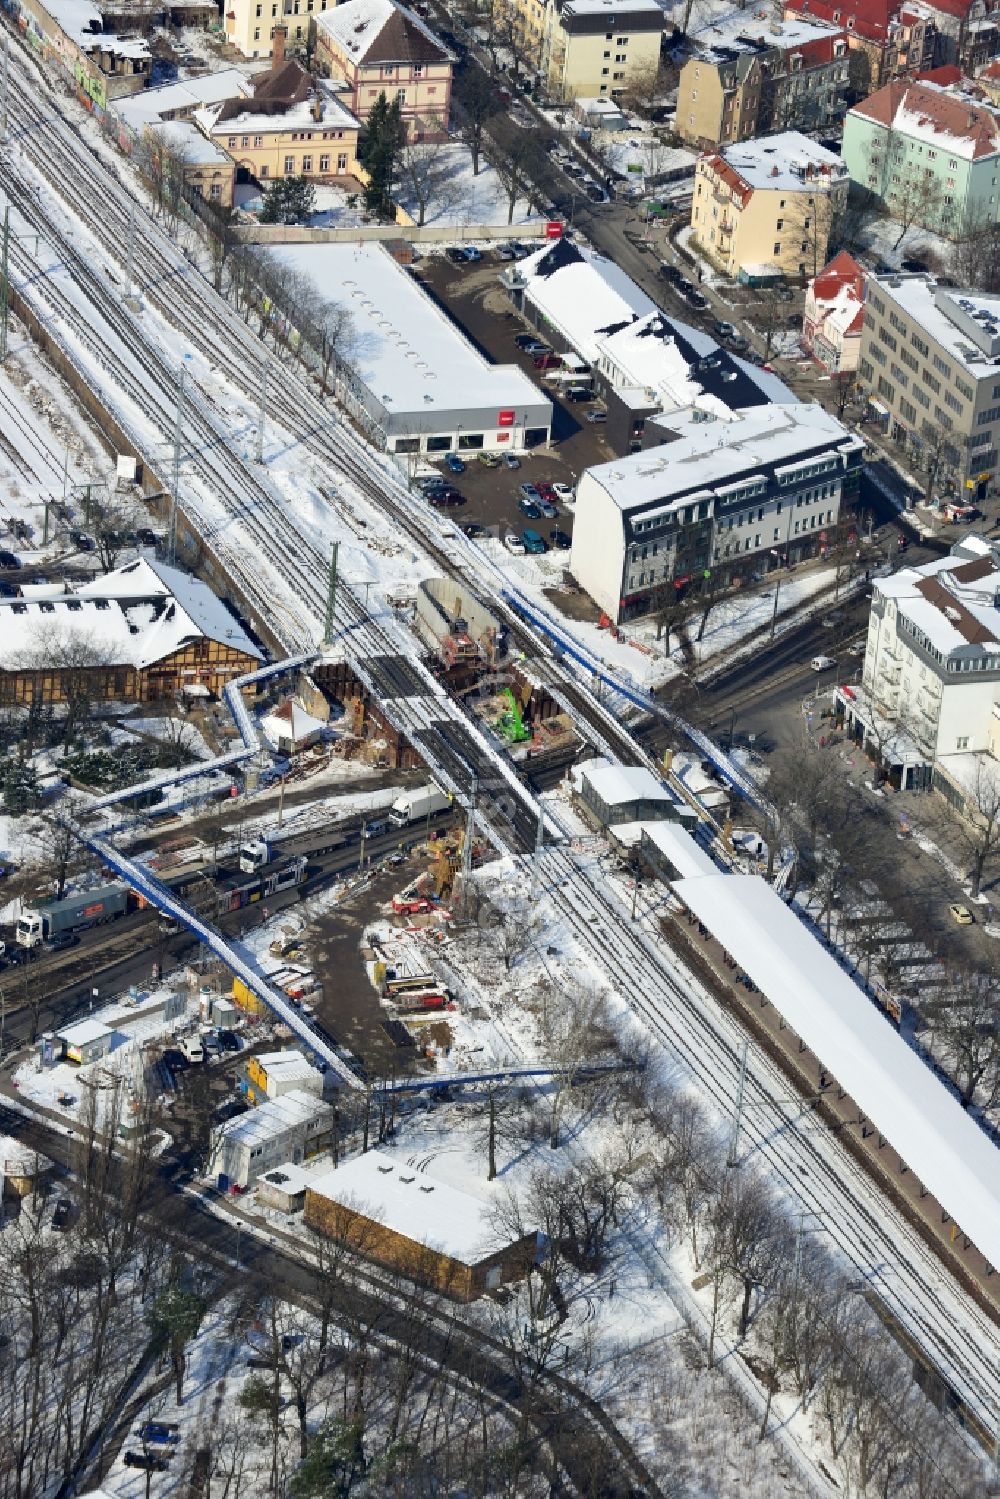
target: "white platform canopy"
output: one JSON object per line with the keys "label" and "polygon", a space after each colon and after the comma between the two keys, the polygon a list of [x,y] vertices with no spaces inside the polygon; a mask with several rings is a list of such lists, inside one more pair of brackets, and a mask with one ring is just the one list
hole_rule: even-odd
{"label": "white platform canopy", "polygon": [[715,937],[857,1105],[861,1111],[993,1267],[1000,1267],[1000,1152],[939,1079],[901,1037],[762,877],[721,874],[675,881],[670,888]]}

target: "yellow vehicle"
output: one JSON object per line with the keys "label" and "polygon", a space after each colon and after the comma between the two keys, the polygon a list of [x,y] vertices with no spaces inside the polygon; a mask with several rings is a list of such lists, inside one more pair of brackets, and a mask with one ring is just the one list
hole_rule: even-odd
{"label": "yellow vehicle", "polygon": [[951,903],[948,908],[950,914],[955,922],[961,926],[966,926],[974,924],[974,918],[968,907],[963,904],[957,903]]}

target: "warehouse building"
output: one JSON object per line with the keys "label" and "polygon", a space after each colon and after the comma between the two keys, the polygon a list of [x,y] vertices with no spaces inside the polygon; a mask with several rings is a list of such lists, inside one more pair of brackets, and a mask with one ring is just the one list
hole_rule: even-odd
{"label": "warehouse building", "polygon": [[198,579],[157,559],[143,557],[80,585],[50,592],[48,597],[0,599],[0,704],[59,703],[80,692],[79,676],[86,672],[94,700],[149,701],[173,698],[194,687],[216,695],[233,678],[256,669],[263,657],[229,609]]}
{"label": "warehouse building", "polygon": [[467,1302],[528,1274],[538,1249],[535,1231],[513,1239],[497,1225],[489,1203],[423,1172],[418,1172],[384,1151],[373,1150],[352,1159],[312,1182],[306,1191],[305,1220],[309,1226],[339,1241],[362,1256],[401,1271],[420,1284],[430,1285],[457,1300]]}
{"label": "warehouse building", "polygon": [[762,406],[725,422],[691,411],[684,435],[665,445],[588,469],[579,482],[570,563],[575,579],[614,622],[644,614],[696,577],[712,576],[725,587],[750,574],[823,553],[843,504],[857,496],[864,444],[817,404],[789,406]]}
{"label": "warehouse building", "polygon": [[333,1140],[334,1109],[312,1094],[296,1089],[265,1101],[258,1107],[212,1129],[208,1174],[217,1178],[220,1190],[246,1189],[261,1175],[286,1162],[298,1164],[329,1149]]}
{"label": "warehouse building", "polygon": [[309,244],[274,247],[274,251],[291,270],[312,279],[319,295],[348,312],[351,329],[338,352],[337,392],[377,445],[395,454],[440,456],[452,450],[467,458],[482,450],[520,452],[549,442],[553,403],[514,365],[492,365],[423,290],[418,281],[379,244]]}

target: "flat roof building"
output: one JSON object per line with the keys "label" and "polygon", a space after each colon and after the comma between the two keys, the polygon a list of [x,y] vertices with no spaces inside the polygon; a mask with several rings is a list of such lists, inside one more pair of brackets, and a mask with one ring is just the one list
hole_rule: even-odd
{"label": "flat roof building", "polygon": [[109,1054],[113,1047],[115,1031],[97,1020],[87,1019],[56,1032],[56,1039],[61,1043],[63,1055],[66,1059],[79,1065],[87,1065]]}
{"label": "flat roof building", "polygon": [[312,279],[321,295],[350,314],[353,336],[347,339],[338,379],[338,392],[378,446],[401,455],[439,455],[452,450],[469,457],[479,450],[516,452],[549,442],[553,403],[515,365],[492,365],[421,288],[420,283],[379,244],[313,244],[274,246],[274,253],[291,269]]}
{"label": "flat roof building", "polygon": [[498,1225],[490,1203],[414,1167],[387,1152],[372,1150],[347,1161],[308,1184],[304,1215],[308,1225],[338,1240],[361,1256],[395,1267],[420,1283],[431,1285],[455,1299],[466,1302],[525,1275],[533,1264],[537,1245],[535,1231],[514,1239]]}
{"label": "flat roof building", "polygon": [[252,1110],[215,1127],[211,1133],[209,1173],[217,1178],[221,1191],[235,1186],[244,1190],[264,1173],[287,1161],[297,1164],[330,1148],[333,1136],[334,1110],[317,1097],[298,1089],[268,1099]]}
{"label": "flat roof building", "polygon": [[858,363],[859,383],[875,413],[885,421],[890,435],[913,453],[917,462],[926,469],[928,456],[933,460],[929,492],[940,499],[951,497],[959,504],[976,504],[996,492],[1000,421],[1000,295],[941,287],[931,275],[870,275]]}
{"label": "flat roof building", "polygon": [[321,1096],[323,1092],[323,1076],[301,1051],[291,1048],[285,1050],[262,1053],[248,1057],[245,1066],[245,1093],[252,1102],[258,1102],[266,1098],[277,1098],[289,1092],[296,1091]]}
{"label": "flat roof building", "polygon": [[579,769],[579,798],[603,827],[671,817],[676,814],[677,799],[657,776],[645,767],[627,767],[599,758],[584,763]]}
{"label": "flat roof building", "polygon": [[574,578],[614,621],[648,612],[666,587],[671,590],[708,570],[728,582],[753,569],[776,567],[821,552],[838,520],[842,501],[857,494],[864,443],[818,405],[802,403],[790,406],[768,405],[729,415],[729,421],[696,410],[688,413],[682,436],[672,442],[589,469],[579,478],[570,565]]}

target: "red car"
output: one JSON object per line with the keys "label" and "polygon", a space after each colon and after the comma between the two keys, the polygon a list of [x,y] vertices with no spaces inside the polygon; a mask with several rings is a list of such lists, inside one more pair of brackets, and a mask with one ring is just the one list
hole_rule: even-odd
{"label": "red car", "polygon": [[558,503],[558,496],[551,483],[540,482],[536,482],[536,488],[540,498],[550,503]]}

